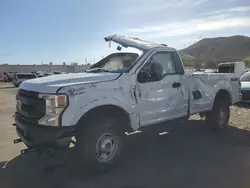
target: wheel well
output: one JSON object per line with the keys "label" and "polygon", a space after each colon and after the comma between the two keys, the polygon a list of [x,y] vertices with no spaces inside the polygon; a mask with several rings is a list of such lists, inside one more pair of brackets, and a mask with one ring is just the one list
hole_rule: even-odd
{"label": "wheel well", "polygon": [[107,116],[111,117],[115,117],[121,121],[121,128],[122,128],[124,132],[128,132],[132,131],[131,124],[130,120],[129,115],[125,110],[120,107],[113,105],[103,105],[94,108],[90,110],[82,116],[80,120],[78,121],[77,126],[82,126],[80,122],[86,122],[92,118],[97,118],[101,116],[107,117]]}
{"label": "wheel well", "polygon": [[214,102],[215,101],[219,99],[222,100],[220,99],[227,100],[229,103],[230,106],[232,103],[232,101],[230,93],[226,90],[219,90],[216,95],[215,98]]}

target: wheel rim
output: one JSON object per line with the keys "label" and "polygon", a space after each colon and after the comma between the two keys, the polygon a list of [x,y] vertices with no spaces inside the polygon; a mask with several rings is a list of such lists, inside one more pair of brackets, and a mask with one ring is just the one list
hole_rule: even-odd
{"label": "wheel rim", "polygon": [[220,108],[219,113],[219,124],[221,128],[223,126],[225,122],[226,114],[224,110],[222,109],[224,108]]}
{"label": "wheel rim", "polygon": [[116,152],[118,145],[118,140],[116,136],[111,133],[103,133],[105,134],[101,135],[96,144],[96,155],[97,159],[101,162],[105,162],[109,161],[113,157]]}

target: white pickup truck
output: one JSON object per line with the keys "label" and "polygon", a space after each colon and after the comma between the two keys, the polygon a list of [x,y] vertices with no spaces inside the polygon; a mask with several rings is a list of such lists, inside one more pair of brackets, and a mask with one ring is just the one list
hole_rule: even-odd
{"label": "white pickup truck", "polygon": [[208,124],[214,130],[218,130],[227,126],[230,115],[229,106],[240,100],[240,85],[239,78],[231,74],[193,72],[185,73],[182,61],[177,51],[163,44],[157,44],[135,38],[114,35],[106,37],[104,41],[117,43],[119,52],[122,48],[136,48],[142,54],[123,52],[114,53],[101,60],[83,73],[50,76],[26,81],[22,83],[16,96],[16,102],[15,124],[17,133],[20,139],[15,139],[14,143],[23,142],[27,145],[28,149],[22,151],[54,149],[68,147],[72,137],[76,137],[74,142],[79,160],[88,170],[98,172],[108,169],[116,164],[121,156],[126,136],[125,132],[132,132],[150,126],[156,126],[160,123],[187,119],[190,115],[198,113],[205,117]]}

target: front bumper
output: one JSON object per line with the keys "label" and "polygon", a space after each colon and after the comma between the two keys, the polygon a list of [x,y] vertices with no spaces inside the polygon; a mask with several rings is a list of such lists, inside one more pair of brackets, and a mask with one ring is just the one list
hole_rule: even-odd
{"label": "front bumper", "polygon": [[23,119],[20,115],[16,114],[15,117],[16,126],[16,130],[17,134],[20,138],[27,146],[28,148],[43,149],[68,148],[71,140],[72,135],[73,136],[74,136],[75,130],[75,126],[63,127],[52,127],[31,123]]}

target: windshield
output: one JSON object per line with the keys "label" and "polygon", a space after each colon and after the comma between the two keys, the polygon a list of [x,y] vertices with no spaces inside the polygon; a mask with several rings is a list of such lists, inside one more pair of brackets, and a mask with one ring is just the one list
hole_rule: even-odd
{"label": "windshield", "polygon": [[142,52],[138,50],[139,52],[140,53],[130,52],[123,52],[115,53],[111,54],[106,57],[102,59],[98,62],[89,68],[86,72],[108,72],[123,73],[128,72],[139,59],[142,55],[143,54]]}
{"label": "windshield", "polygon": [[241,77],[240,80],[244,82],[245,81],[249,81],[250,83],[250,72],[246,72],[248,73],[244,73]]}

